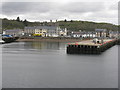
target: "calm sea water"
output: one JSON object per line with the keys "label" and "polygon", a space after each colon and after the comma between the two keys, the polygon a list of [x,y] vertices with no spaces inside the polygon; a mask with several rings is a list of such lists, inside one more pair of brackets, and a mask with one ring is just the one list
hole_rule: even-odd
{"label": "calm sea water", "polygon": [[118,45],[114,46],[106,51],[100,55],[70,55],[66,54],[66,43],[52,42],[13,42],[15,43],[5,44],[3,45],[2,50],[3,62],[2,60],[3,77],[3,81],[2,82],[3,88],[117,88],[118,86]]}

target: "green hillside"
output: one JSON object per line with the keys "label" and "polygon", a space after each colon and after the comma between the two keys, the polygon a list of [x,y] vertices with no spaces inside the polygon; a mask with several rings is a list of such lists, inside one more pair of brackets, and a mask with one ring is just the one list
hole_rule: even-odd
{"label": "green hillside", "polygon": [[74,30],[78,31],[79,30],[90,31],[94,31],[96,28],[103,29],[111,30],[116,31],[118,30],[118,26],[116,25],[115,25],[108,23],[99,23],[84,21],[65,21],[67,22],[63,21],[60,21],[59,24],[61,28],[65,28],[65,27],[70,30]]}
{"label": "green hillside", "polygon": [[26,20],[23,21],[18,18],[15,20],[2,19],[2,26],[3,30],[9,29],[13,29],[17,28],[22,29],[26,26],[32,26],[47,25],[58,25],[62,28],[67,28],[69,30],[76,31],[80,30],[85,31],[94,31],[96,28],[103,29],[111,30],[116,31],[118,30],[118,27],[119,26],[108,23],[98,23],[94,22],[82,21],[76,21],[70,20],[72,21],[63,20],[65,21],[51,22],[30,22]]}
{"label": "green hillside", "polygon": [[23,21],[14,20],[2,19],[2,28],[3,30],[10,29],[22,29],[26,26],[36,26],[41,24],[38,22],[29,22],[25,20]]}

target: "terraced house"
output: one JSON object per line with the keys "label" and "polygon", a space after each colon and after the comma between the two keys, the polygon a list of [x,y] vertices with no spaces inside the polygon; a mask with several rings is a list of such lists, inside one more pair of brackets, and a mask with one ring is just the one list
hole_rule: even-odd
{"label": "terraced house", "polygon": [[9,30],[5,30],[4,29],[3,34],[16,36],[21,36],[23,31],[22,29],[7,29]]}
{"label": "terraced house", "polygon": [[63,36],[67,36],[67,29],[66,28],[64,29],[59,28],[61,27],[53,26],[36,26],[32,27],[25,27],[24,30],[24,35],[27,36],[34,36],[47,37],[56,37]]}

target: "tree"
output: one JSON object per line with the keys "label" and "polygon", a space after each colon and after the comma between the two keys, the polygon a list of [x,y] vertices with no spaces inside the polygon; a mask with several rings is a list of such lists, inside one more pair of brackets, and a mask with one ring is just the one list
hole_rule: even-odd
{"label": "tree", "polygon": [[28,26],[28,21],[25,19],[23,22],[25,26]]}
{"label": "tree", "polygon": [[49,21],[52,22],[52,20]]}
{"label": "tree", "polygon": [[67,22],[66,18],[64,21],[65,22]]}
{"label": "tree", "polygon": [[72,22],[73,22],[73,20],[69,21]]}
{"label": "tree", "polygon": [[3,18],[3,20],[9,20],[7,18]]}
{"label": "tree", "polygon": [[27,22],[26,18],[23,22]]}
{"label": "tree", "polygon": [[18,16],[16,20],[16,21],[20,22],[20,18]]}

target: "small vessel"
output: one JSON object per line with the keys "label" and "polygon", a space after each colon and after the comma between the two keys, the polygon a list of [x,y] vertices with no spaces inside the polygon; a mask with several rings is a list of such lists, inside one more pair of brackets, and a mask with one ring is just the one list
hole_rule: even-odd
{"label": "small vessel", "polygon": [[3,39],[4,43],[8,43],[16,41],[19,37],[17,37],[9,35],[2,35],[2,41]]}
{"label": "small vessel", "polygon": [[2,40],[0,40],[0,44],[4,44],[5,42]]}
{"label": "small vessel", "polygon": [[2,35],[0,33],[0,44],[6,43],[2,40]]}

